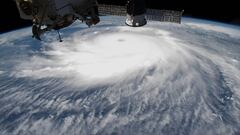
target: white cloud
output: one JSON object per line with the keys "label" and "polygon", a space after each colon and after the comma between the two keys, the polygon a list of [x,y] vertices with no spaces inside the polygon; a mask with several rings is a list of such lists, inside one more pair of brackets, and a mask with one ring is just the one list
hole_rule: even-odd
{"label": "white cloud", "polygon": [[[163,134],[183,131],[199,134],[203,131],[207,134],[233,134],[240,124],[239,109],[239,90],[240,86],[239,45],[237,41],[229,43],[228,36],[217,41],[213,32],[206,33],[201,29],[184,25],[154,22],[150,22],[147,26],[140,28],[119,27],[102,25],[89,29],[83,29],[77,32],[72,32],[79,27],[69,28],[63,32],[64,42],[60,43],[55,39],[56,35],[46,35],[43,46],[42,51],[33,53],[31,49],[26,50],[21,54],[17,53],[8,61],[3,59],[4,64],[8,67],[16,66],[8,69],[14,75],[6,79],[1,77],[0,88],[0,95],[5,95],[0,98],[1,105],[0,118],[6,126],[13,129],[13,134],[73,134],[130,134]],[[67,83],[77,86],[97,85],[93,89],[89,88],[73,87]],[[19,64],[13,65],[11,60],[16,59]],[[109,17],[109,20],[120,21],[114,17]],[[195,124],[201,125],[188,130]],[[166,126],[175,131],[166,130]],[[8,134],[7,129],[1,134]],[[30,51],[32,56],[26,55]],[[23,79],[15,77],[29,77]],[[220,131],[215,127],[222,127]],[[227,125],[222,119],[228,121]],[[101,23],[107,23],[104,19]],[[27,40],[32,46],[31,40]],[[119,21],[114,23],[118,25]],[[179,129],[175,127],[184,127]]]}
{"label": "white cloud", "polygon": [[205,30],[209,30],[221,33],[229,34],[228,35],[233,37],[240,38],[240,27],[238,26],[231,25],[222,23],[216,22],[205,20],[196,19],[190,18],[184,18],[183,20],[184,24],[190,25],[192,27],[200,28]]}
{"label": "white cloud", "polygon": [[63,77],[79,79],[84,83],[88,83],[89,85],[93,85],[93,82],[99,83],[99,81],[108,82],[116,82],[125,78],[129,78],[131,73],[154,66],[155,64],[160,62],[162,63],[167,62],[168,58],[176,54],[177,47],[175,41],[170,37],[168,32],[160,30],[156,30],[151,28],[144,28],[137,29],[125,27],[113,27],[107,31],[105,28],[98,28],[82,31],[86,35],[80,36],[81,32],[74,33],[72,37],[66,40],[62,43],[58,43],[58,40],[45,45],[44,55],[49,57],[33,56],[29,62],[28,60],[17,66],[17,71],[16,76],[21,77],[46,78],[53,77],[61,78]]}

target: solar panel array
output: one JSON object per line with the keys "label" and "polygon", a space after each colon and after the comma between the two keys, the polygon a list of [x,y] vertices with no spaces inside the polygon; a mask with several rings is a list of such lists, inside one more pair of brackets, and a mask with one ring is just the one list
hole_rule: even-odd
{"label": "solar panel array", "polygon": [[[184,11],[165,10],[152,9],[147,9],[147,11],[145,15],[147,20],[151,20],[165,22],[181,23],[181,19]],[[111,15],[122,16],[126,16],[127,12],[125,11],[127,10],[125,6],[110,5],[106,5],[100,4],[99,7],[99,14],[102,15]]]}

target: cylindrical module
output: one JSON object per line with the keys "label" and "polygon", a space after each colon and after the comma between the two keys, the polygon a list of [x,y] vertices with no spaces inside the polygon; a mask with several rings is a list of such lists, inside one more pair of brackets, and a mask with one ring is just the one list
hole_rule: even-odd
{"label": "cylindrical module", "polygon": [[139,27],[144,25],[147,24],[146,18],[145,17],[146,9],[145,4],[145,0],[127,0],[127,15],[126,24],[129,26],[135,27]]}

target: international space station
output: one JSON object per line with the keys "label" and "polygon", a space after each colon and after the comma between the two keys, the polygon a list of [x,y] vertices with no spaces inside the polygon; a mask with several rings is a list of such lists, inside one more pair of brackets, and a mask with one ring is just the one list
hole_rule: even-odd
{"label": "international space station", "polygon": [[181,23],[181,18],[183,11],[158,10],[151,9],[147,9],[145,5],[145,0],[127,0],[126,6],[103,5],[99,5],[96,0],[15,0],[20,14],[20,17],[27,20],[32,20],[33,24],[32,28],[33,38],[40,40],[41,35],[47,31],[57,30],[61,42],[62,40],[58,30],[69,26],[77,20],[86,23],[86,25],[90,27],[90,26],[98,24],[100,21],[99,15],[116,15],[125,16],[126,14],[126,18],[125,25],[133,27],[138,27],[146,25],[148,20],[166,21],[170,22]]}

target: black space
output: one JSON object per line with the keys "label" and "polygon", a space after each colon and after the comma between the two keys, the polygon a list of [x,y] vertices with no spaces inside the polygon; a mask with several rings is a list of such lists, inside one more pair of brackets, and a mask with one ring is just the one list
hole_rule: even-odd
{"label": "black space", "polygon": [[[227,23],[240,25],[240,7],[237,1],[231,0],[223,0],[225,1],[219,0],[146,0],[146,4],[148,8],[166,9],[183,10],[185,11],[184,15],[187,16],[193,17],[213,20]],[[0,9],[0,33],[27,26],[31,25],[31,21],[22,20],[19,16],[14,0],[1,0]],[[126,0],[98,0],[99,3],[111,4],[120,5],[125,5]]]}

